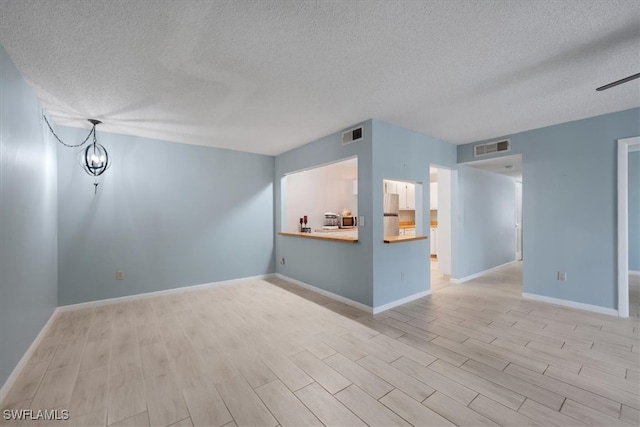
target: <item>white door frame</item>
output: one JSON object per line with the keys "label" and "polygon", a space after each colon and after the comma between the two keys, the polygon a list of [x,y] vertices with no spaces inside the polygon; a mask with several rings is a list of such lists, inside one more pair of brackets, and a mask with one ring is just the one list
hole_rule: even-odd
{"label": "white door frame", "polygon": [[618,260],[618,311],[619,317],[629,317],[629,264],[628,260],[629,256],[628,239],[628,152],[640,150],[640,136],[628,138],[618,140],[618,174],[617,178],[618,182],[618,246],[617,250]]}
{"label": "white door frame", "polygon": [[[438,257],[438,271],[443,274],[454,277],[456,258],[456,229],[457,225],[455,219],[457,216],[457,169],[430,162],[429,167],[444,170],[450,171],[450,180],[449,185],[446,189],[450,199],[450,211],[447,217],[439,215],[439,225],[441,231],[437,231],[438,235],[448,238],[448,245],[440,245],[436,250]],[[445,263],[440,262],[448,257],[449,265],[449,270],[444,272],[441,269]],[[438,190],[442,189],[442,184],[438,180]],[[431,226],[425,223],[424,228],[426,234],[426,229]],[[448,231],[446,223],[449,222]]]}
{"label": "white door frame", "polygon": [[516,238],[515,236],[516,243],[515,260],[519,261],[523,260],[523,252],[522,229],[522,181],[514,180],[515,187],[516,197]]}

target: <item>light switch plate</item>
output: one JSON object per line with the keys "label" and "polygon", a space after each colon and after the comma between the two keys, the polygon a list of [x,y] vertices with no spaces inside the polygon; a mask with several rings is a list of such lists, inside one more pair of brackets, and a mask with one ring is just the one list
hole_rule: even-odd
{"label": "light switch plate", "polygon": [[362,215],[360,216],[359,217],[358,224],[360,227],[364,227],[366,225],[365,222],[365,217],[366,216]]}

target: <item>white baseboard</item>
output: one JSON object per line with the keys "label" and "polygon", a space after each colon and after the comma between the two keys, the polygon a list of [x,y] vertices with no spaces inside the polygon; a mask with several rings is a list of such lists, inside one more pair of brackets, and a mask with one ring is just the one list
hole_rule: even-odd
{"label": "white baseboard", "polygon": [[629,275],[636,276],[640,276],[640,271],[630,270],[629,271]]}
{"label": "white baseboard", "polygon": [[456,284],[460,284],[479,277],[496,270],[518,262],[520,262],[516,260],[506,263],[474,274],[461,278],[451,278],[449,282]]}
{"label": "white baseboard", "polygon": [[42,340],[46,335],[54,320],[59,310],[56,308],[22,357],[4,383],[0,389],[0,405],[1,407],[9,391],[14,384],[36,349]]}
{"label": "white baseboard", "polygon": [[401,299],[396,300],[386,304],[379,306],[373,308],[373,314],[377,314],[395,307],[401,305],[402,305],[415,300],[432,294],[431,290],[427,290],[425,291],[419,292]]}
{"label": "white baseboard", "polygon": [[431,294],[431,290],[428,290],[414,294],[409,296],[374,308],[350,299],[331,292],[281,274],[276,272],[275,276],[296,285],[348,305],[371,314],[377,314],[397,306],[404,304]]}
{"label": "white baseboard", "polygon": [[364,311],[368,313],[372,313],[373,311],[372,307],[366,305],[350,299],[303,282],[278,273],[276,273],[275,276],[296,285],[306,289],[310,290],[319,294],[351,306],[360,310]]}
{"label": "white baseboard", "polygon": [[554,304],[572,308],[584,310],[597,313],[615,316],[618,316],[618,310],[605,307],[582,303],[576,302],[570,300],[560,299],[536,294],[524,293],[523,291],[522,298],[529,299]]}
{"label": "white baseboard", "polygon": [[69,305],[57,307],[60,312],[65,311],[96,307],[106,305],[148,298],[185,292],[189,292],[204,289],[231,285],[251,280],[259,280],[273,277],[275,274],[260,275],[203,284],[194,285],[164,290],[119,297],[105,299]]}

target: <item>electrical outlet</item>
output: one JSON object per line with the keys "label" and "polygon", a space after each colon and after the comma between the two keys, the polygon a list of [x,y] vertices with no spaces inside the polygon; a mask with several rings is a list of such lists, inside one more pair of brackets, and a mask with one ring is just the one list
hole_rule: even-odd
{"label": "electrical outlet", "polygon": [[404,280],[404,272],[401,272],[401,276],[400,274],[401,280]]}
{"label": "electrical outlet", "polygon": [[116,279],[119,280],[123,280],[124,278],[124,272],[122,271],[117,271],[116,274]]}
{"label": "electrical outlet", "polygon": [[282,264],[280,265],[285,265],[285,257],[281,257],[280,263]]}
{"label": "electrical outlet", "polygon": [[358,225],[360,227],[364,227],[365,225],[365,217],[366,216],[363,215],[359,216]]}
{"label": "electrical outlet", "polygon": [[567,273],[565,272],[558,271],[557,280],[560,281],[566,281],[567,279]]}

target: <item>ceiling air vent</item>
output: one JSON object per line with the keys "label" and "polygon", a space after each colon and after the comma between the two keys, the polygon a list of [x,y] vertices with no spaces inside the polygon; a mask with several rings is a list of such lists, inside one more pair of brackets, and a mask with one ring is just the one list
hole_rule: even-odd
{"label": "ceiling air vent", "polygon": [[480,157],[488,155],[497,153],[510,151],[510,140],[505,140],[497,141],[489,143],[481,144],[474,146],[474,157]]}
{"label": "ceiling air vent", "polygon": [[342,137],[342,145],[346,145],[359,141],[363,139],[363,126],[359,126],[359,127],[343,132]]}

